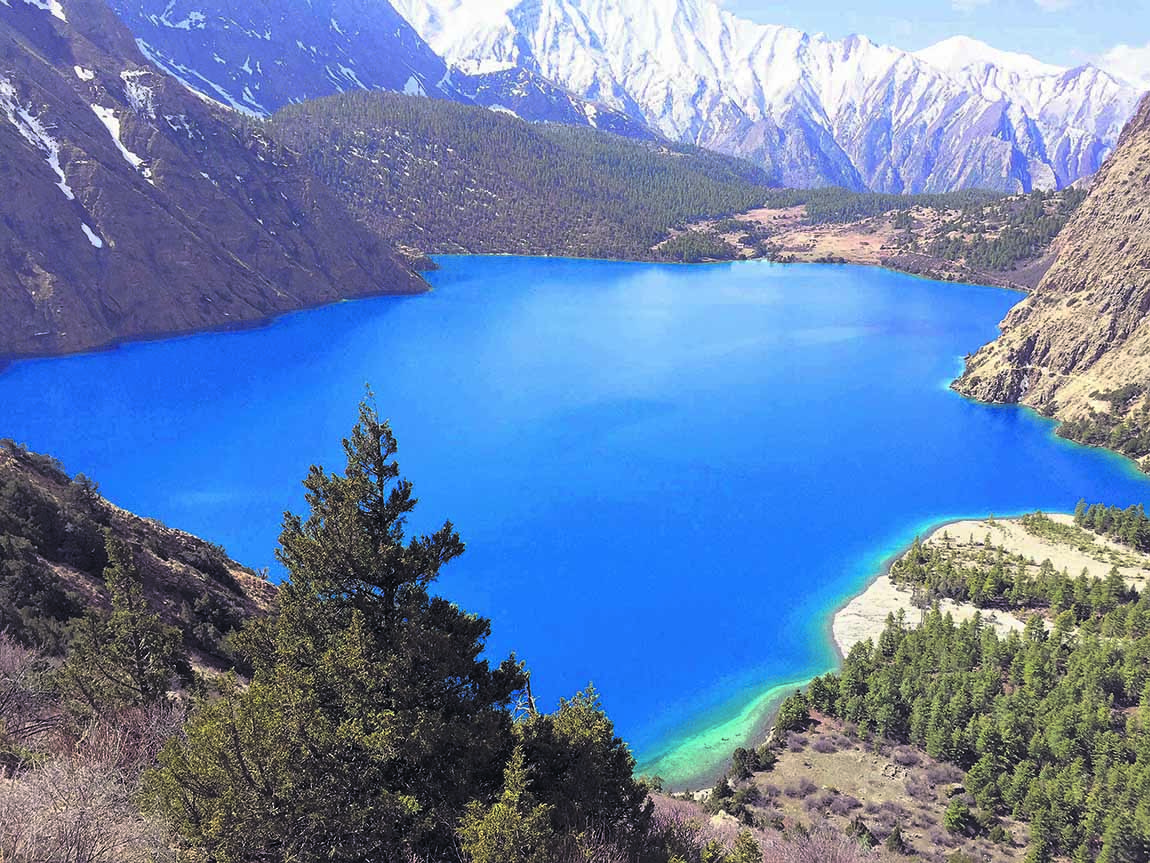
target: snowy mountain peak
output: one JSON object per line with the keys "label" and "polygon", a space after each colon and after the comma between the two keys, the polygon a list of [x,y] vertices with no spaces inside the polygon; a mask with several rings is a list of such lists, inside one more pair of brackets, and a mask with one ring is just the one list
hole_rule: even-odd
{"label": "snowy mountain peak", "polygon": [[1135,108],[1138,93],[1106,76],[1081,75],[960,36],[914,54],[877,44],[859,35],[840,40],[740,18],[708,0],[394,0],[397,9],[450,65],[469,74],[527,68],[581,97],[610,106],[674,139],[747,157],[774,171],[781,182],[793,185],[833,184],[895,192],[936,191],[975,186],[1014,191],[1063,186],[1097,170]]}
{"label": "snowy mountain peak", "polygon": [[999,50],[979,40],[960,35],[949,38],[927,48],[914,52],[915,56],[941,71],[951,74],[961,72],[975,66],[991,66],[1019,76],[1033,77],[1064,74],[1066,68],[1045,63],[1029,55]]}

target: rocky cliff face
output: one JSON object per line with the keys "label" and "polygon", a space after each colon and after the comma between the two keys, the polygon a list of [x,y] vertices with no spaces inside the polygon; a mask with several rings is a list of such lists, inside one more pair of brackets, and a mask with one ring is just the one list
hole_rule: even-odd
{"label": "rocky cliff face", "polygon": [[390,247],[356,221],[298,160],[254,130],[236,125],[237,115],[211,106],[147,62],[130,34],[100,0],[0,0],[0,174],[4,181],[0,217],[0,356],[42,355],[87,349],[129,338],[227,326],[346,297],[424,290],[425,285]]}
{"label": "rocky cliff face", "polygon": [[1148,95],[1124,131],[1117,148],[1100,171],[1088,197],[1056,241],[1057,260],[1035,292],[1013,310],[1003,322],[1001,337],[969,359],[965,374],[955,385],[960,392],[986,401],[1023,403],[1068,422],[1067,434],[1085,442],[1103,444],[1137,457],[1150,453],[1150,441],[1140,442],[1150,422],[1144,415],[1150,380],[1150,107]]}

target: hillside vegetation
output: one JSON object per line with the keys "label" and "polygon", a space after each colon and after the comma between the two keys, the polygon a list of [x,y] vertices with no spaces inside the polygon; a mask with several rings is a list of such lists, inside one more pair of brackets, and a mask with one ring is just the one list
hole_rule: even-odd
{"label": "hillside vegetation", "polygon": [[110,608],[111,596],[104,579],[108,542],[125,543],[135,548],[145,597],[166,624],[182,628],[185,650],[200,663],[219,668],[228,663],[224,637],[249,617],[269,607],[276,589],[250,570],[232,561],[222,548],[153,521],[141,519],[114,506],[101,497],[95,484],[83,475],[71,479],[54,459],[36,454],[10,441],[0,441],[0,632],[57,656],[64,652],[70,627],[91,608]]}
{"label": "hillside vegetation", "polygon": [[426,253],[511,253],[642,259],[654,258],[651,249],[676,225],[695,219],[741,212],[762,203],[769,178],[763,171],[739,160],[690,147],[638,142],[593,130],[546,124],[531,124],[507,114],[444,102],[382,93],[355,92],[286,107],[270,119],[271,134],[304,157],[313,169],[365,222],[393,240]]}
{"label": "hillside vegetation", "polygon": [[734,217],[693,223],[659,246],[658,252],[685,260],[764,257],[781,262],[855,263],[881,266],[938,279],[1032,289],[1052,262],[1051,244],[1087,194],[1077,189],[1006,196],[976,190],[944,194],[904,196],[853,192],[839,187],[811,190],[767,189],[762,207]]}
{"label": "hillside vegetation", "polygon": [[[891,616],[880,637],[855,644],[838,672],[819,677],[780,709],[774,746],[757,753],[737,751],[731,777],[737,784],[732,792],[720,787],[728,812],[747,811],[749,820],[770,819],[775,806],[762,792],[763,782],[744,784],[755,769],[767,780],[783,748],[813,725],[832,727],[894,759],[885,776],[906,776],[905,793],[887,796],[890,806],[841,805],[839,814],[854,817],[856,831],[894,847],[924,851],[977,845],[980,859],[1070,860],[1133,863],[1147,860],[1150,848],[1150,596],[1143,578],[1128,579],[1124,565],[1147,547],[1150,523],[1141,507],[1122,509],[1081,503],[1072,522],[1034,513],[1020,519],[1021,528],[1034,536],[1116,561],[1105,577],[1067,572],[996,545],[990,535],[974,549],[943,534],[942,541],[915,544],[891,569],[891,580],[914,591],[922,622]],[[983,610],[960,623],[939,610],[939,600],[954,600]],[[992,625],[991,615],[1012,615],[1025,620],[1025,627],[1005,634]],[[954,765],[958,770],[929,770],[934,779],[909,769],[924,762]],[[829,753],[852,746],[837,739],[814,750]]]}

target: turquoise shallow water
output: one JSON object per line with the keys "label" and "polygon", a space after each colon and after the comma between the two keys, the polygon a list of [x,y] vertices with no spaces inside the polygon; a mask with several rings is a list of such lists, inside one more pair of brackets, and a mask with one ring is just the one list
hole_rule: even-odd
{"label": "turquoise shallow water", "polygon": [[107,353],[15,364],[0,376],[0,433],[61,457],[71,471],[93,475],[114,502],[217,541],[251,566],[271,565],[281,512],[303,506],[299,483],[312,461],[335,468],[365,382],[370,381],[400,440],[401,462],[422,501],[416,526],[427,529],[450,516],[469,545],[441,582],[443,593],[494,619],[493,651],[514,650],[531,665],[535,692],[551,703],[592,681],[645,768],[679,784],[703,781],[758,728],[774,697],[836,662],[826,631],[829,614],[893,552],[932,522],[949,517],[1072,508],[1080,496],[1124,505],[1149,499],[1147,481],[1122,459],[1057,440],[1049,422],[1021,409],[972,404],[945,389],[962,355],[994,337],[997,323],[1019,295],[992,289],[930,282],[875,269],[754,263],[687,267],[508,258],[444,258],[431,295],[348,303],[289,316],[259,330],[132,345]]}

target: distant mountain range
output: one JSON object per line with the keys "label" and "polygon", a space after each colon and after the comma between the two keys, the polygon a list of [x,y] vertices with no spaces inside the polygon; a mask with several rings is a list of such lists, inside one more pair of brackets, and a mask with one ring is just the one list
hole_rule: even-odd
{"label": "distant mountain range", "polygon": [[915,54],[879,45],[857,35],[838,42],[787,27],[756,24],[730,14],[710,0],[395,0],[396,7],[450,66],[471,75],[489,75],[520,68],[531,69],[587,99],[614,107],[671,139],[743,156],[768,168],[783,184],[798,186],[830,184],[889,192],[929,192],[976,186],[1009,192],[1061,187],[1098,170],[1137,103],[1138,91],[1094,67],[1061,69],[959,37]]}
{"label": "distant mountain range", "polygon": [[643,122],[623,113],[592,104],[526,68],[499,70],[492,74],[469,75],[451,69],[386,0],[280,0],[239,4],[225,0],[111,0],[111,5],[136,35],[141,50],[156,64],[204,95],[245,113],[266,116],[289,104],[357,89],[380,90],[445,99],[508,111],[530,120],[589,126],[639,138],[655,137]]}

